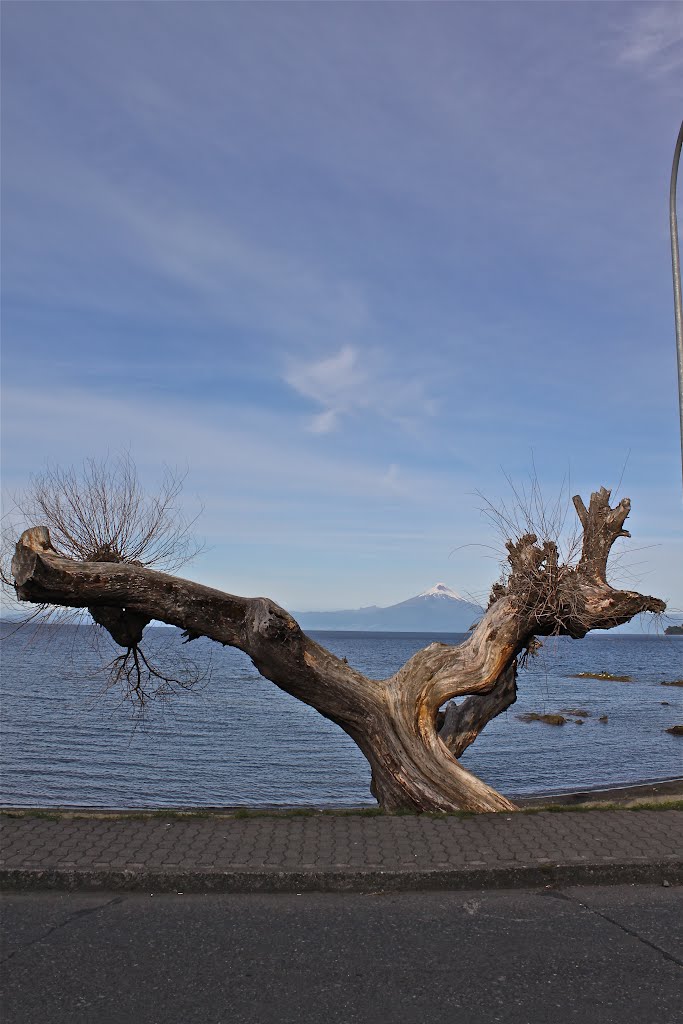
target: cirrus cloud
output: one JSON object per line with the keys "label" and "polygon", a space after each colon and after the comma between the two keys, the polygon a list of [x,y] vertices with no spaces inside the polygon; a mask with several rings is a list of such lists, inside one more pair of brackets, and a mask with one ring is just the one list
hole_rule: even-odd
{"label": "cirrus cloud", "polygon": [[409,429],[415,426],[418,420],[435,415],[438,403],[428,394],[427,383],[402,372],[386,354],[377,349],[361,352],[358,347],[346,344],[338,350],[321,358],[290,360],[284,379],[292,389],[321,408],[310,420],[308,427],[311,432],[321,434],[328,433],[338,428],[344,419],[361,415],[376,416]]}

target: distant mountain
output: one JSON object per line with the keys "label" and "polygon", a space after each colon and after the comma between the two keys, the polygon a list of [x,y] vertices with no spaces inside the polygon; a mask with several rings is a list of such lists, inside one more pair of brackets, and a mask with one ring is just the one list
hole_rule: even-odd
{"label": "distant mountain", "polygon": [[370,606],[358,609],[332,612],[296,612],[292,613],[304,630],[384,631],[389,632],[466,632],[483,615],[483,608],[477,604],[469,601],[443,583],[439,583],[421,594],[389,607]]}

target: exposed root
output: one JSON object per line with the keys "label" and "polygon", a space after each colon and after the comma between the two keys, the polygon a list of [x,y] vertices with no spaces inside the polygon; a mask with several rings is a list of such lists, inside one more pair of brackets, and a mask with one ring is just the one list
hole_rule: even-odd
{"label": "exposed root", "polygon": [[171,675],[150,661],[138,644],[132,644],[123,653],[114,658],[107,667],[110,673],[107,689],[121,688],[123,701],[129,703],[142,715],[152,701],[168,701],[180,691],[189,691],[210,677],[210,671],[200,673],[194,665],[189,666],[186,676]]}

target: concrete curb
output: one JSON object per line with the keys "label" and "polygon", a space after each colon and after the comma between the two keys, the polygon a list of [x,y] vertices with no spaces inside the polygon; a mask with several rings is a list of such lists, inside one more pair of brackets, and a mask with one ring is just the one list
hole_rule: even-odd
{"label": "concrete curb", "polygon": [[372,869],[307,871],[287,871],[233,870],[212,872],[115,869],[0,869],[0,891],[147,891],[153,893],[200,893],[212,892],[235,893],[370,892],[384,891],[391,892],[429,890],[508,889],[576,885],[647,884],[683,884],[683,860],[665,860],[648,863],[541,864],[491,868],[406,871]]}

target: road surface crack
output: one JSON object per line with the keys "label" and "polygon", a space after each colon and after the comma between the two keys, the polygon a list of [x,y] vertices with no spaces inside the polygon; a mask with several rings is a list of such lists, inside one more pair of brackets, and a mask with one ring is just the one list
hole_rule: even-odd
{"label": "road surface crack", "polygon": [[582,902],[569,894],[557,890],[547,891],[548,896],[569,902],[617,927],[625,933],[649,947],[660,954],[667,960],[683,968],[683,961],[676,956],[657,944],[644,937],[631,928],[602,911],[594,908]]}
{"label": "road surface crack", "polygon": [[105,909],[113,905],[123,902],[125,898],[124,896],[118,896],[113,898],[105,903],[75,911],[62,921],[46,931],[45,933],[33,939],[22,944],[16,949],[0,960],[0,965],[5,964],[19,953],[48,938],[54,933],[64,928],[76,920]]}

